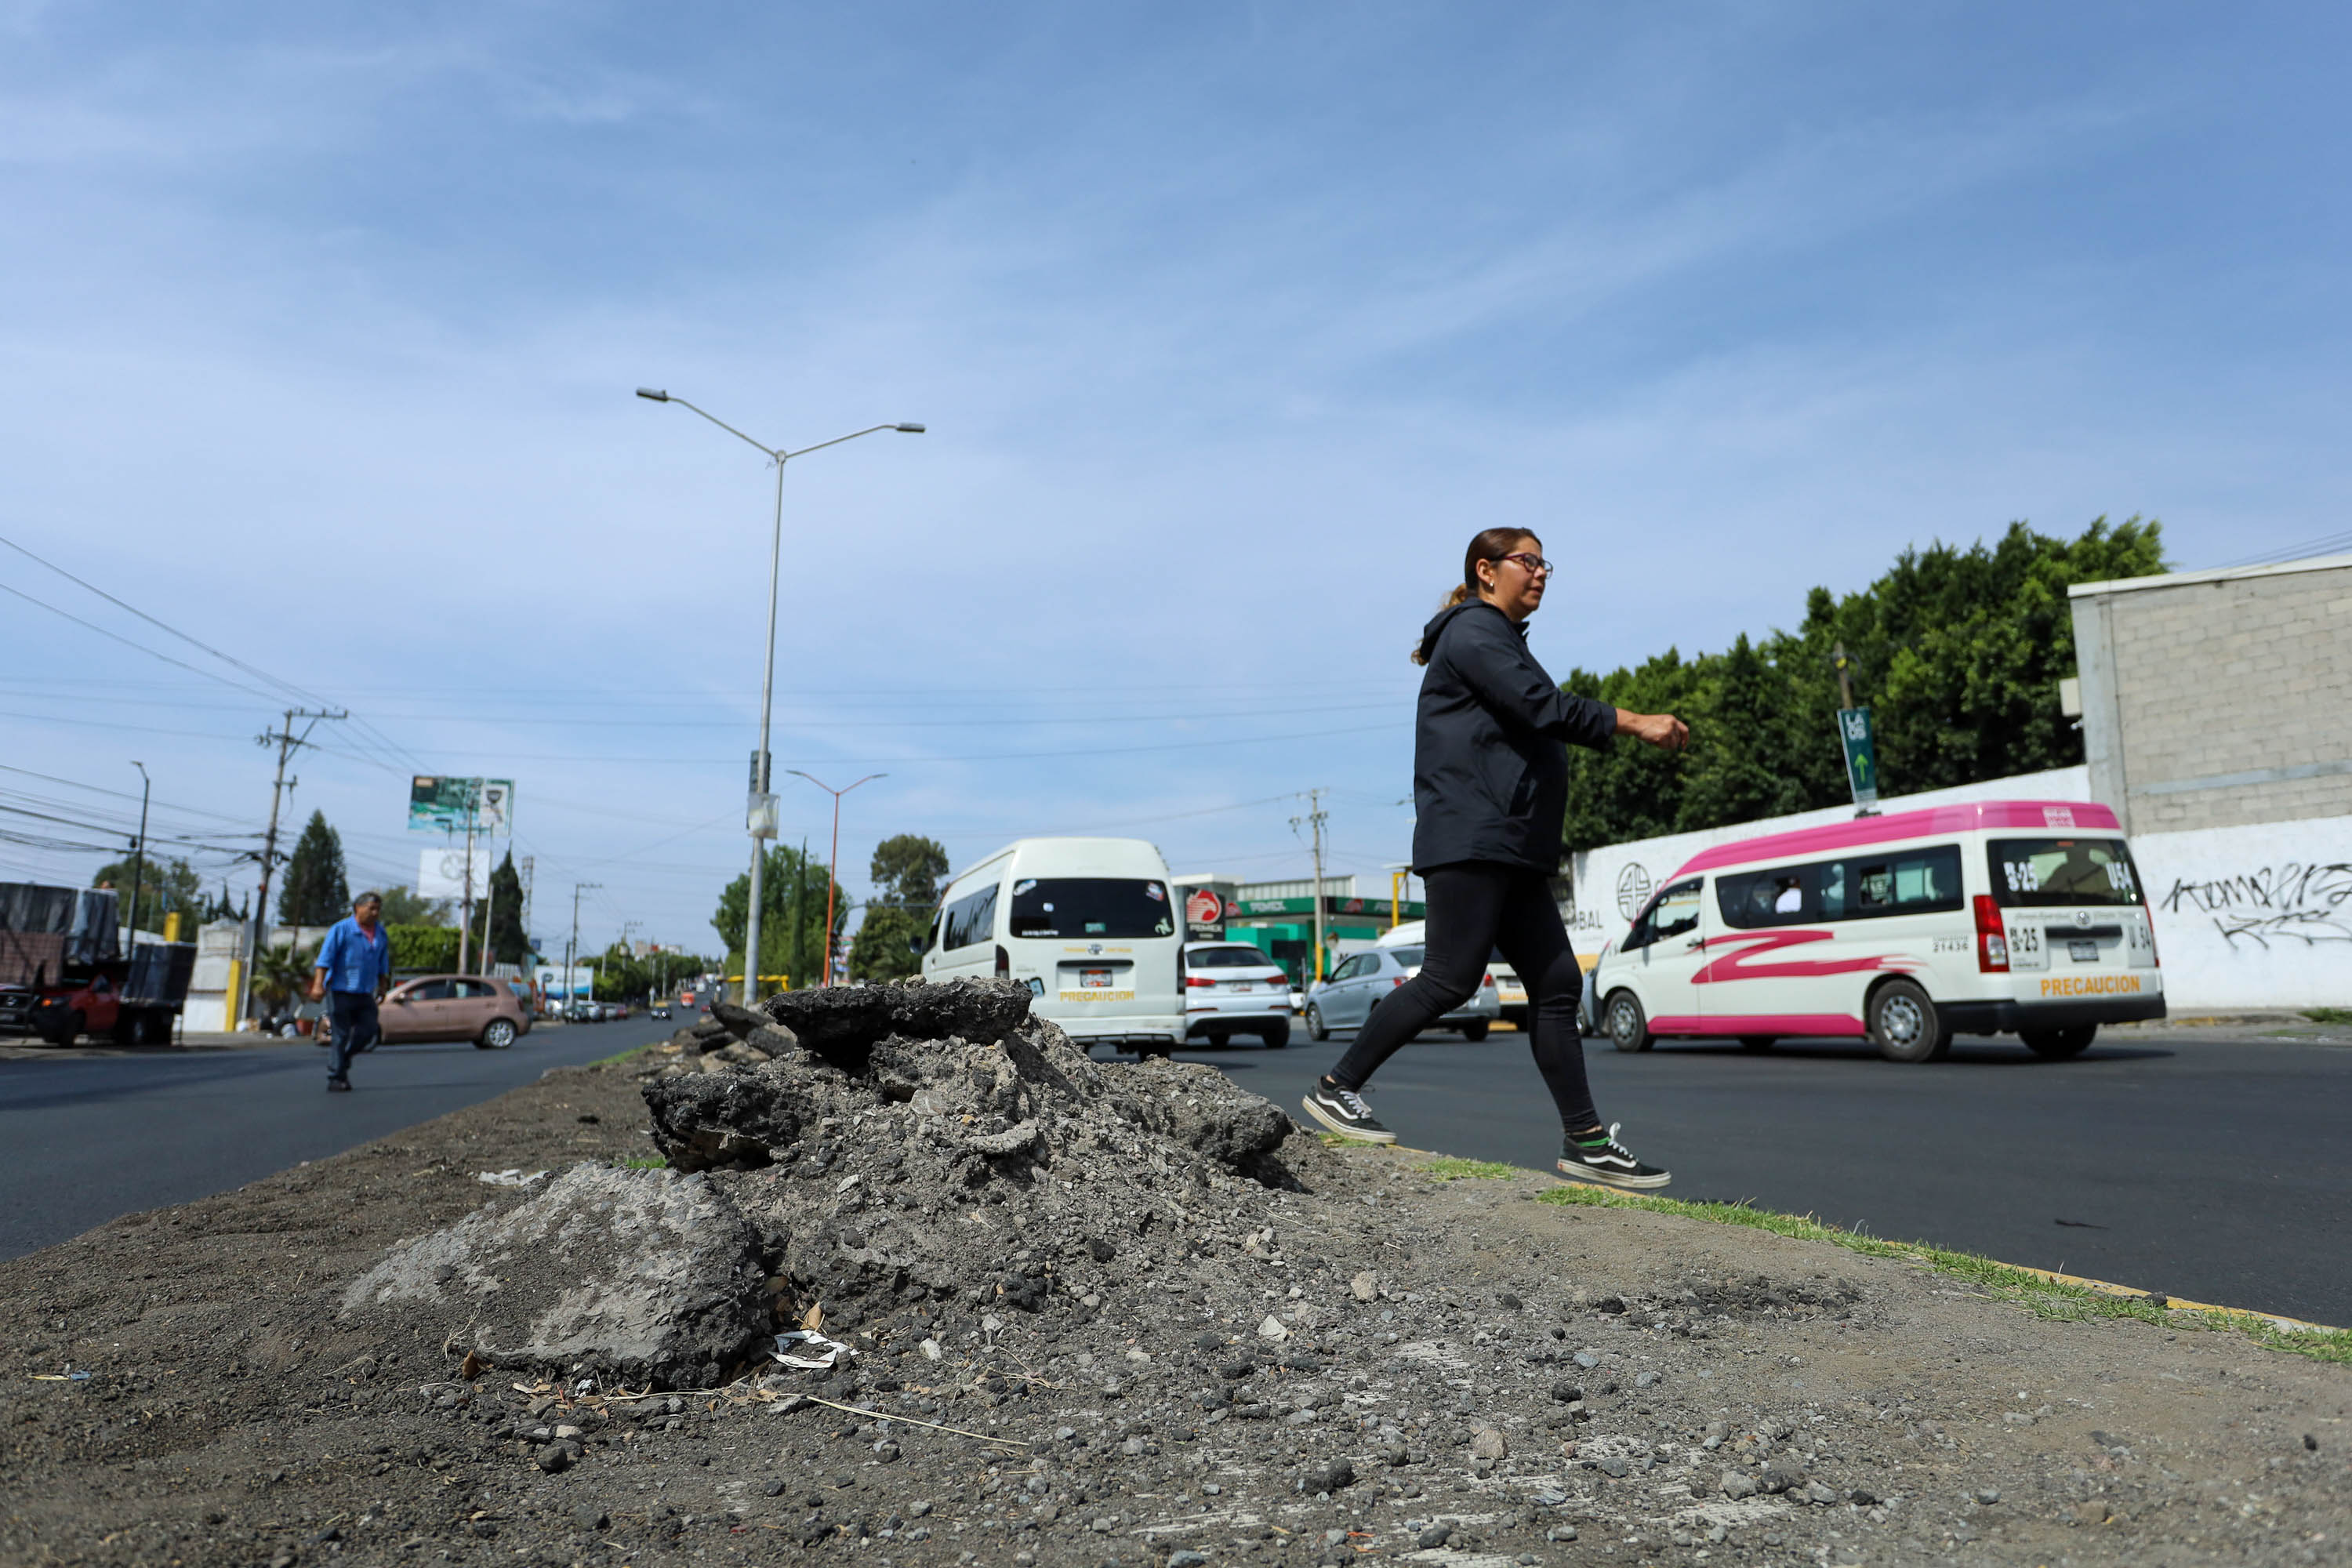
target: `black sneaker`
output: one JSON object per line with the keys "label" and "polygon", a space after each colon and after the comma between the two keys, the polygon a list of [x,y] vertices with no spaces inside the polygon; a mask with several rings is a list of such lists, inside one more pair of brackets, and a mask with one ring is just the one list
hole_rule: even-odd
{"label": "black sneaker", "polygon": [[348,1078],[330,1078],[327,1084],[328,1092],[350,1092],[353,1087]]}
{"label": "black sneaker", "polygon": [[1643,1163],[1615,1138],[1621,1123],[1612,1123],[1604,1142],[1597,1144],[1580,1143],[1572,1137],[1564,1137],[1563,1152],[1556,1166],[1562,1174],[1572,1179],[1634,1190],[1659,1189],[1670,1184],[1671,1173]]}
{"label": "black sneaker", "polygon": [[1372,1116],[1366,1103],[1357,1092],[1338,1088],[1319,1080],[1302,1102],[1307,1111],[1334,1133],[1352,1141],[1380,1144],[1394,1144],[1397,1137]]}

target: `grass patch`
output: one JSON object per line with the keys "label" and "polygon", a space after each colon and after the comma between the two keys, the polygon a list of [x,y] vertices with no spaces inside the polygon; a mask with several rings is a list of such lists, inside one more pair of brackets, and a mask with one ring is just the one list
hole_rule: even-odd
{"label": "grass patch", "polygon": [[2311,1021],[2325,1025],[2352,1025],[2352,1008],[2339,1007],[2318,1007],[2305,1010],[2303,1016]]}
{"label": "grass patch", "polygon": [[602,1067],[621,1064],[639,1056],[659,1045],[667,1044],[668,1039],[665,1038],[625,1049],[588,1064],[592,1067]]}
{"label": "grass patch", "polygon": [[1523,1173],[1518,1168],[1500,1163],[1448,1157],[1440,1157],[1429,1163],[1413,1168],[1417,1173],[1444,1182],[1465,1179],[1497,1180],[1508,1179]]}
{"label": "grass patch", "polygon": [[613,1162],[617,1168],[634,1170],[649,1170],[668,1168],[667,1159],[661,1156],[641,1157],[624,1156]]}
{"label": "grass patch", "polygon": [[2252,1313],[2171,1310],[2142,1297],[2116,1295],[2084,1286],[2043,1279],[2040,1275],[1990,1259],[1916,1243],[1894,1242],[1825,1225],[1811,1218],[1759,1209],[1744,1204],[1697,1202],[1622,1193],[1584,1185],[1561,1185],[1538,1194],[1536,1202],[1555,1205],[1634,1209],[1751,1228],[1793,1238],[1826,1242],[1856,1253],[1918,1264],[1979,1287],[1997,1299],[2017,1302],[2041,1318],[2061,1321],[2126,1317],[2162,1326],[2235,1331],[2268,1347],[2336,1363],[2352,1364],[2352,1330],[2283,1331],[2267,1319]]}

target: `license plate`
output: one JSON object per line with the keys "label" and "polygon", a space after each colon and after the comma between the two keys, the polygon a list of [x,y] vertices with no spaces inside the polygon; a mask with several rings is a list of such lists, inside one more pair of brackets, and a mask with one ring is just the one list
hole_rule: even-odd
{"label": "license plate", "polygon": [[2100,954],[2096,941],[2080,940],[2069,940],[2068,946],[2071,960],[2077,962],[2096,962]]}
{"label": "license plate", "polygon": [[1112,972],[1108,969],[1088,969],[1081,971],[1080,979],[1081,989],[1108,989],[1112,984]]}

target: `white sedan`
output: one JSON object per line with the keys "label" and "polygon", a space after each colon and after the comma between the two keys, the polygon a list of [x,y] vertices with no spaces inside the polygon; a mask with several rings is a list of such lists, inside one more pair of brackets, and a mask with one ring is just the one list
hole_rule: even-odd
{"label": "white sedan", "polygon": [[1287,1045],[1292,1010],[1290,984],[1285,972],[1256,946],[1238,942],[1198,942],[1186,943],[1183,950],[1184,992],[1187,1039],[1203,1038],[1222,1047],[1235,1035],[1256,1036],[1268,1048],[1283,1048]]}

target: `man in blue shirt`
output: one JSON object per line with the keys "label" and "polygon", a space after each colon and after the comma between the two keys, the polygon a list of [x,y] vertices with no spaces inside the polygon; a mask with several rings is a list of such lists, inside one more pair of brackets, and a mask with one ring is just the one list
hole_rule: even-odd
{"label": "man in blue shirt", "polygon": [[352,915],[331,927],[318,955],[310,991],[312,1000],[331,996],[331,1033],[328,1089],[331,1092],[350,1091],[349,1063],[352,1056],[373,1047],[379,1038],[378,1004],[390,985],[391,965],[389,936],[381,922],[381,898],[370,890],[355,899]]}

